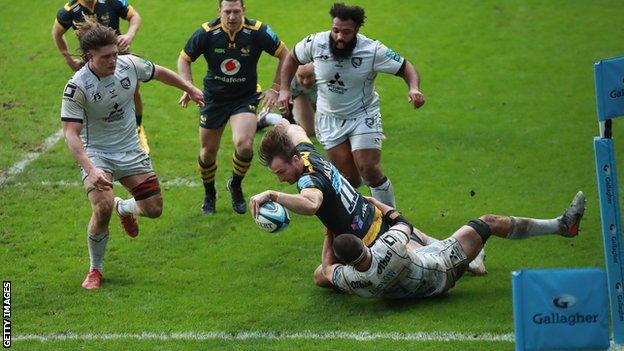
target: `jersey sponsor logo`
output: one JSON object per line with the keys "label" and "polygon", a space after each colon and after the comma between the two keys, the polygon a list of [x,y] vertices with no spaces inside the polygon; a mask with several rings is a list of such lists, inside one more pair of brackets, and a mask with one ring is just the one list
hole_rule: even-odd
{"label": "jersey sponsor logo", "polygon": [[74,97],[77,86],[71,83],[68,83],[65,87],[64,91],[63,96],[67,98],[72,98]]}
{"label": "jersey sponsor logo", "polygon": [[235,59],[230,58],[223,61],[220,66],[222,72],[227,75],[230,76],[234,75],[240,71],[241,65],[239,61]]}
{"label": "jersey sponsor logo", "polygon": [[351,224],[350,225],[351,230],[356,233],[360,231],[364,225],[364,222],[360,215],[356,215],[353,219]]}
{"label": "jersey sponsor logo", "polygon": [[99,92],[95,92],[97,93],[93,94],[93,101],[96,102],[102,99],[101,94]]}
{"label": "jersey sponsor logo", "polygon": [[372,282],[371,282],[367,280],[367,281],[360,282],[362,281],[351,281],[350,284],[351,288],[354,289],[364,289],[368,287],[372,286]]}
{"label": "jersey sponsor logo", "polygon": [[121,108],[117,102],[113,106],[113,110],[109,113],[108,117],[104,117],[104,121],[109,123],[122,119],[124,115],[124,111],[122,107]]}
{"label": "jersey sponsor logo", "polygon": [[131,87],[131,83],[129,77],[124,77],[120,82],[121,86],[125,89],[129,89]]}
{"label": "jersey sponsor logo", "polygon": [[385,56],[389,57],[389,58],[398,62],[399,62],[402,60],[401,56],[392,50],[390,49],[389,49],[385,52]]}
{"label": "jersey sponsor logo", "polygon": [[351,63],[354,68],[359,68],[361,66],[363,59],[360,57],[352,57],[351,59]]}
{"label": "jersey sponsor logo", "polygon": [[214,51],[214,53],[220,54],[224,54],[225,53],[225,49],[223,48],[215,48]]}
{"label": "jersey sponsor logo", "polygon": [[228,48],[231,49],[236,49],[236,43],[231,42],[229,43],[228,44]]}
{"label": "jersey sponsor logo", "polygon": [[331,79],[328,83],[328,88],[331,92],[339,94],[344,94],[347,90],[343,81],[342,81],[339,73],[334,74],[334,79]]}
{"label": "jersey sponsor logo", "polygon": [[379,262],[377,272],[378,274],[382,274],[382,273],[387,267],[392,257],[393,256],[392,251],[387,251],[387,252],[384,258]]}
{"label": "jersey sponsor logo", "polygon": [[246,77],[228,77],[216,76],[215,74],[214,78],[225,83],[243,83],[246,81]]}
{"label": "jersey sponsor logo", "polygon": [[241,56],[248,56],[250,55],[250,51],[251,51],[249,46],[241,48]]}
{"label": "jersey sponsor logo", "polygon": [[109,90],[109,92],[111,95],[110,99],[111,97],[111,99],[117,97],[118,95],[116,93],[116,89],[112,88],[114,89]]}

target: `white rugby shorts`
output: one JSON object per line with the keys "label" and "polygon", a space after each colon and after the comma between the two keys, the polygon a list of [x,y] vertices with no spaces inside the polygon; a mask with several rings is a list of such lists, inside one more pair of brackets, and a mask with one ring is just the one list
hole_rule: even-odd
{"label": "white rugby shorts", "polygon": [[384,137],[380,113],[370,116],[347,119],[339,119],[326,114],[317,113],[315,117],[315,130],[317,139],[326,151],[348,140],[351,145],[351,151],[363,149],[376,149],[381,150]]}

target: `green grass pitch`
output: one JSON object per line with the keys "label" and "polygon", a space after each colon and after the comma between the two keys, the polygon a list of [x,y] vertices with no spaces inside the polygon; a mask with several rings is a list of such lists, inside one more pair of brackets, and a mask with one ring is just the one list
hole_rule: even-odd
{"label": "green grass pitch", "polygon": [[[512,350],[512,341],[450,341],[265,338],[144,339],[128,338],[61,340],[19,340],[24,335],[151,333],[226,333],[232,337],[244,332],[290,335],[298,333],[448,333],[513,335],[510,271],[525,268],[604,266],[591,139],[598,133],[595,114],[593,62],[622,54],[624,8],[619,1],[554,0],[550,1],[361,1],[369,17],[360,32],[377,39],[410,60],[420,72],[426,103],[421,110],[410,109],[403,80],[383,74],[377,79],[386,136],[381,164],[395,186],[398,207],[422,230],[442,239],[468,220],[485,213],[543,217],[558,216],[577,190],[585,190],[588,200],[582,235],[572,241],[553,236],[518,242],[491,239],[487,245],[489,275],[481,278],[465,277],[446,296],[424,301],[369,301],[316,288],[311,273],[319,263],[323,228],[318,220],[295,215],[288,230],[273,236],[257,229],[250,216],[232,213],[224,183],[230,173],[231,136],[226,130],[219,155],[217,216],[205,217],[199,213],[202,188],[169,183],[163,189],[166,210],[159,220],[142,220],[140,237],[131,240],[120,231],[117,218],[112,218],[103,289],[91,293],[79,288],[88,267],[85,229],[91,209],[79,185],[79,171],[61,140],[0,189],[0,278],[13,282],[13,348],[19,350],[121,350],[266,349],[270,350],[327,349]],[[0,53],[0,169],[3,173],[60,128],[59,114],[62,89],[71,73],[54,46],[50,33],[56,11],[63,1],[43,0],[30,4],[2,2]],[[178,90],[150,82],[141,87],[145,104],[144,121],[152,148],[154,167],[163,182],[179,179],[197,183],[197,110],[177,107]],[[175,70],[177,56],[189,36],[200,24],[216,16],[216,1],[161,1],[131,0],[144,20],[132,51]],[[330,29],[329,1],[247,0],[248,16],[268,23],[290,48],[308,33]],[[296,188],[280,184],[255,160],[244,185],[247,197],[268,188],[294,192]],[[614,121],[614,134],[620,172],[624,171],[624,121]],[[269,85],[277,60],[263,56],[259,66],[261,84]],[[193,65],[195,82],[200,83],[206,68],[202,58]],[[127,196],[120,185],[115,192]]]}

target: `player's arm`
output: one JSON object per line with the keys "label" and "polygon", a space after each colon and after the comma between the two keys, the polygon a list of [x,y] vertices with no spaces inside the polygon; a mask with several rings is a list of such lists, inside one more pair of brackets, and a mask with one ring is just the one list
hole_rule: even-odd
{"label": "player's arm", "polygon": [[279,96],[280,90],[281,74],[283,66],[289,56],[289,50],[284,46],[279,52],[277,56],[278,60],[279,60],[274,77],[271,88],[263,94],[264,105],[270,108],[276,105]]}
{"label": "player's arm", "polygon": [[77,162],[88,175],[85,181],[93,185],[96,190],[103,191],[108,191],[112,189],[112,183],[105,172],[94,165],[88,157],[85,151],[80,137],[80,133],[82,128],[82,122],[62,121],[63,131],[67,145],[72,155]]}
{"label": "player's arm", "polygon": [[[184,50],[180,54],[177,63],[177,68],[179,76],[186,81],[192,84],[192,73],[191,66],[192,60]],[[179,100],[179,104],[183,107],[187,106],[190,100],[190,96],[185,92]]]}
{"label": "player's arm", "polygon": [[277,105],[283,113],[288,113],[289,104],[291,100],[292,94],[290,90],[290,83],[294,77],[296,73],[297,69],[300,64],[297,60],[292,52],[287,55],[284,61],[281,68],[280,77],[280,84],[279,95],[278,99],[276,103]]}
{"label": "player's arm", "polygon": [[141,24],[141,17],[137,11],[133,9],[128,18],[125,19],[129,22],[128,29],[126,33],[122,35],[118,36],[117,44],[120,49],[124,49],[130,46],[132,42],[138,31]]}
{"label": "player's arm", "polygon": [[65,60],[67,64],[73,71],[77,71],[82,67],[84,63],[82,60],[76,59],[70,54],[69,47],[64,35],[66,33],[67,29],[64,27],[56,20],[52,28],[52,33],[53,39],[59,51]]}
{"label": "player's arm", "polygon": [[408,87],[408,94],[407,99],[415,108],[419,108],[424,105],[425,101],[424,95],[421,93],[419,85],[420,81],[419,74],[411,63],[406,59],[403,65],[397,74],[403,78],[406,83]]}
{"label": "player's arm", "polygon": [[312,143],[305,131],[302,127],[296,124],[292,124],[284,118],[277,123],[276,128],[286,128],[286,133],[288,137],[293,144],[293,145],[297,145],[301,143]]}
{"label": "player's arm", "polygon": [[268,190],[253,196],[250,200],[250,207],[252,217],[256,218],[259,208],[259,206],[268,201],[276,202],[282,205],[292,212],[302,215],[313,215],[317,212],[321,205],[323,200],[323,193],[317,189],[303,189],[300,194],[289,194],[272,190]]}
{"label": "player's arm", "polygon": [[334,254],[333,247],[333,234],[327,230],[324,239],[322,252],[321,263],[322,277],[316,277],[322,281],[317,281],[317,285],[330,287],[334,287],[333,280],[333,276],[335,271],[340,265],[337,259]]}
{"label": "player's arm", "polygon": [[199,89],[194,86],[191,81],[185,79],[180,75],[179,75],[165,67],[157,65],[154,65],[155,69],[153,79],[157,80],[168,85],[174,86],[181,90],[185,92],[189,99],[195,101],[199,106],[203,106],[204,100],[203,92]]}

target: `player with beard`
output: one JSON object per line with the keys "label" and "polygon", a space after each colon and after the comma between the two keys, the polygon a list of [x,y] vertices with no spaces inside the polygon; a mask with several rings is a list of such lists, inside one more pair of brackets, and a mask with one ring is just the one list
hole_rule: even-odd
{"label": "player with beard", "polygon": [[404,79],[408,87],[408,101],[417,109],[426,102],[419,88],[419,76],[411,63],[378,41],[370,39],[358,32],[366,17],[363,7],[355,6],[347,6],[342,3],[334,3],[329,12],[333,20],[331,30],[309,35],[297,44],[282,67],[280,96],[277,104],[283,109],[287,109],[291,94],[288,85],[297,70],[297,66],[313,62],[318,92],[315,125],[317,139],[325,149],[332,162],[354,187],[358,187],[363,180],[370,188],[372,196],[383,203],[395,208],[395,198],[392,184],[382,171],[380,164],[383,133],[381,121],[379,96],[375,91],[375,79],[378,72],[394,74]]}

